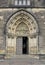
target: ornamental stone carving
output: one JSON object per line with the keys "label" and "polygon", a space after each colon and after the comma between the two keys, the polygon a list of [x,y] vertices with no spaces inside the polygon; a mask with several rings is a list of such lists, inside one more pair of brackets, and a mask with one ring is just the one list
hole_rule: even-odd
{"label": "ornamental stone carving", "polygon": [[[16,35],[18,34],[18,36],[20,32],[20,35],[25,35],[23,34],[28,35],[33,35],[37,33],[38,31],[38,26],[35,19],[34,19],[32,15],[24,11],[20,11],[18,12],[11,17],[7,24],[7,33],[12,33],[13,36],[13,34]],[[25,32],[26,32],[26,33],[25,34]]]}

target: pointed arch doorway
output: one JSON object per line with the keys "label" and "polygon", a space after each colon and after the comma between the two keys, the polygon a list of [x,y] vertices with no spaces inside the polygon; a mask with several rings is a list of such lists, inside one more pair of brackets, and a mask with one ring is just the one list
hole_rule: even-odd
{"label": "pointed arch doorway", "polygon": [[[13,56],[16,55],[25,55],[23,54],[27,55],[34,54],[38,54],[38,26],[36,22],[36,21],[32,15],[25,11],[22,10],[18,12],[13,15],[9,20],[7,24],[6,31],[7,31],[6,36],[6,48],[8,52],[6,53],[9,54],[12,56],[13,54]],[[11,50],[11,54],[10,52]]]}
{"label": "pointed arch doorway", "polygon": [[27,25],[24,23],[24,18],[23,21],[17,25],[16,30],[16,36],[17,34],[16,43],[16,54],[19,55],[24,54],[28,54],[29,49],[28,48],[29,43],[28,42],[28,34],[29,36],[28,32],[29,34],[29,29]]}
{"label": "pointed arch doorway", "polygon": [[25,55],[23,54],[28,55],[29,51],[28,45],[29,45],[28,41],[28,37],[24,36],[22,37],[17,37],[17,38],[16,42],[17,40],[16,44],[17,45],[16,48],[16,54],[19,55]]}

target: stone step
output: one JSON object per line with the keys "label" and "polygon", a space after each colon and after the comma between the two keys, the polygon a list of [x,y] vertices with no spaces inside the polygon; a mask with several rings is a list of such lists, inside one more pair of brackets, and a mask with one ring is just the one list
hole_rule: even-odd
{"label": "stone step", "polygon": [[[2,60],[2,62],[0,62],[0,65],[4,65],[2,64],[7,65],[45,65],[45,64],[42,64],[42,61],[37,59],[31,58],[30,56],[26,55],[17,55],[11,58],[6,60]],[[45,62],[45,61],[44,60],[44,62]]]}
{"label": "stone step", "polygon": [[17,55],[10,57],[11,56],[6,56],[5,59],[12,59],[10,58],[15,59],[22,59],[20,58],[24,59],[28,59],[33,58],[39,59],[39,56],[29,55]]}

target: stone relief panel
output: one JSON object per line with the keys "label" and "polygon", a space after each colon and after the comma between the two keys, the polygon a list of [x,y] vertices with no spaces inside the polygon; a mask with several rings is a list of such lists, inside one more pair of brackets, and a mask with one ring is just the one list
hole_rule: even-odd
{"label": "stone relief panel", "polygon": [[29,30],[26,24],[22,22],[17,26],[16,31],[16,35],[21,36],[29,35]]}

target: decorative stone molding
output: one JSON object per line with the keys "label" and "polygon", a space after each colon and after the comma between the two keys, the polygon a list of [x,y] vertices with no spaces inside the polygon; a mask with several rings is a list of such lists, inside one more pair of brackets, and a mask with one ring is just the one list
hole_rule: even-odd
{"label": "decorative stone molding", "polygon": [[32,15],[24,11],[20,11],[18,12],[11,17],[7,24],[7,29],[8,33],[9,33],[13,32],[11,33],[15,35],[17,26],[21,23],[24,22],[22,23],[26,24],[26,26],[27,26],[29,30],[28,29],[29,33],[27,34],[32,35],[33,35],[37,33],[38,31],[38,26],[36,21]]}

